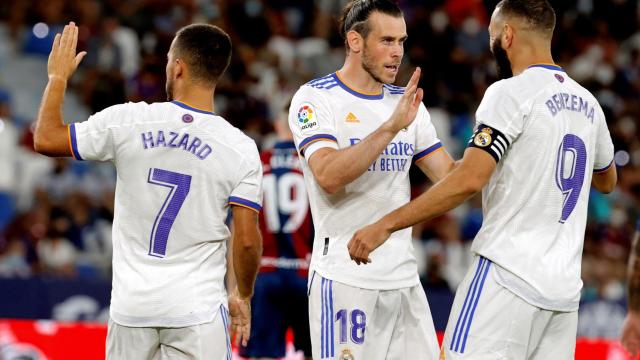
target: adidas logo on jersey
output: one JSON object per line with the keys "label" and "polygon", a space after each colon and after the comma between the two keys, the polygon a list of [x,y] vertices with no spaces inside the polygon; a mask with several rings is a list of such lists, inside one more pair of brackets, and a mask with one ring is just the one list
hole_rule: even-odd
{"label": "adidas logo on jersey", "polygon": [[353,113],[349,112],[345,119],[346,122],[351,123],[357,123],[361,122],[359,120]]}

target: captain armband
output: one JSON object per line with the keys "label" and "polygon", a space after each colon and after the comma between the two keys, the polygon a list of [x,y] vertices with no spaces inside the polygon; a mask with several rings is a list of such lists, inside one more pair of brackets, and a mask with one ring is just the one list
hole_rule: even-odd
{"label": "captain armband", "polygon": [[491,155],[497,163],[506,152],[510,144],[506,137],[500,131],[486,125],[480,124],[469,141],[468,143],[468,147],[474,147],[485,151]]}

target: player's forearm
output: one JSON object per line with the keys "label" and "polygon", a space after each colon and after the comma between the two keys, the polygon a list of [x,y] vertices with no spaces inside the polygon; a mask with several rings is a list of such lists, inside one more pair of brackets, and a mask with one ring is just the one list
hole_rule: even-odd
{"label": "player's forearm", "polygon": [[54,156],[68,156],[70,151],[68,145],[67,127],[63,124],[62,117],[62,107],[67,81],[59,77],[50,77],[44,92],[40,108],[38,113],[36,125],[34,133],[34,147],[36,151],[45,155]]}
{"label": "player's forearm", "polygon": [[616,164],[612,164],[606,171],[594,173],[592,177],[592,186],[602,193],[608,193],[612,192],[615,188],[617,181],[617,173],[615,165]]}
{"label": "player's forearm", "polygon": [[251,229],[246,229],[243,231],[237,231],[233,241],[233,264],[236,281],[236,285],[241,298],[250,298],[253,294],[253,289],[256,277],[259,269],[262,250],[262,241],[260,233],[256,225]]}
{"label": "player's forearm", "polygon": [[443,149],[428,156],[428,158],[417,161],[416,164],[427,177],[434,183],[436,183],[441,180],[455,168],[456,164],[446,150]]}
{"label": "player's forearm", "polygon": [[640,231],[636,231],[632,244],[631,252],[628,265],[628,307],[629,311],[640,312],[640,236]]}
{"label": "player's forearm", "polygon": [[477,193],[482,187],[481,183],[477,182],[471,181],[466,173],[458,168],[455,168],[452,172],[441,181],[437,183],[426,192],[422,194],[417,198],[383,217],[380,221],[382,222],[385,229],[394,232],[437,217],[458,206],[470,197]]}
{"label": "player's forearm", "polygon": [[372,164],[384,150],[391,140],[396,136],[397,132],[384,125],[383,125],[376,130],[360,142],[347,148],[325,154],[314,171],[314,175],[319,183],[326,192],[333,193],[338,191],[361,176]]}
{"label": "player's forearm", "polygon": [[[237,287],[236,277],[235,273],[233,255],[234,253],[233,248],[231,245],[227,251],[226,257],[227,261],[226,276],[226,288],[228,292],[234,291]],[[231,238],[235,237],[233,234]],[[232,234],[234,232],[232,229]]]}

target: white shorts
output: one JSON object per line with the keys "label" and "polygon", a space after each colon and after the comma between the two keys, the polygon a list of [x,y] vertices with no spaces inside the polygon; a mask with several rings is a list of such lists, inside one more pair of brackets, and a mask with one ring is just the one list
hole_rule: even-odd
{"label": "white shorts", "polygon": [[313,359],[370,360],[394,359],[437,360],[439,347],[428,303],[423,289],[419,284],[413,287],[394,290],[373,290],[358,288],[324,278],[315,272],[310,283],[309,317]]}
{"label": "white shorts", "polygon": [[443,342],[441,359],[451,360],[455,359],[494,360],[506,359],[557,360],[574,359],[577,325],[577,311],[569,312],[550,311],[531,305],[495,281],[496,275],[495,265],[488,259],[476,256],[470,269],[458,288],[448,322]]}
{"label": "white shorts", "polygon": [[228,328],[228,313],[225,307],[221,306],[219,312],[211,322],[203,324],[179,328],[171,328],[159,327],[155,328],[143,327],[126,327],[109,320],[106,347],[106,360],[148,360],[169,359],[173,360],[192,359],[231,360],[232,356]]}

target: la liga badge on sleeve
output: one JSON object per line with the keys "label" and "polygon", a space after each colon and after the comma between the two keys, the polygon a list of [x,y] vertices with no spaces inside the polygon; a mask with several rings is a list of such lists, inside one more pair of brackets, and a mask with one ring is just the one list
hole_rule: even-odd
{"label": "la liga badge on sleeve", "polygon": [[317,113],[314,106],[310,103],[306,102],[301,104],[298,110],[297,114],[298,124],[302,132],[303,133],[307,133],[312,130],[318,127],[317,117]]}

